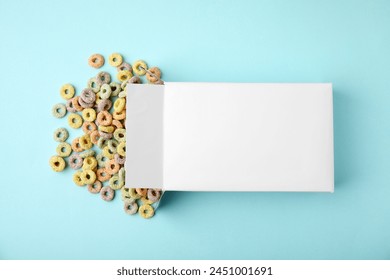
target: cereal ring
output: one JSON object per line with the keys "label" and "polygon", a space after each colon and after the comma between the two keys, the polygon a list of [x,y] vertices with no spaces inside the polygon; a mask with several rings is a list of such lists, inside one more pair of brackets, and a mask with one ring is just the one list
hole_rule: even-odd
{"label": "cereal ring", "polygon": [[100,90],[100,86],[97,82],[96,77],[93,77],[89,79],[87,83],[87,87],[91,89],[94,93],[98,93]]}
{"label": "cereal ring", "polygon": [[74,152],[82,152],[84,150],[81,146],[79,142],[80,138],[78,137],[73,140],[71,145]]}
{"label": "cereal ring", "polygon": [[140,199],[141,197],[136,191],[136,189],[132,188],[129,189],[129,194],[131,198],[136,199]]}
{"label": "cereal ring", "polygon": [[92,157],[94,156],[90,156],[84,159],[82,169],[85,170],[94,170],[97,166],[97,162],[96,158]]}
{"label": "cereal ring", "polygon": [[136,188],[136,193],[140,195],[142,197],[146,197],[147,193],[147,189],[145,188]]}
{"label": "cereal ring", "polygon": [[67,99],[66,106],[67,111],[71,112],[72,113],[78,112],[77,111],[75,107],[74,109],[73,102],[73,98],[68,100]]}
{"label": "cereal ring", "polygon": [[109,186],[114,190],[118,190],[120,189],[124,186],[124,182],[123,181],[119,179],[118,175],[113,175],[109,181]]}
{"label": "cereal ring", "polygon": [[119,169],[120,169],[120,165],[113,159],[109,160],[106,164],[105,168],[108,174],[113,175],[117,173],[118,173]]}
{"label": "cereal ring", "polygon": [[107,146],[105,146],[102,151],[102,154],[106,157],[111,160],[112,159],[114,158],[114,153],[110,151],[109,147]]}
{"label": "cereal ring", "polygon": [[103,149],[106,145],[107,147],[107,144],[108,140],[104,138],[100,138],[98,141],[98,144],[97,144],[100,149]]}
{"label": "cereal ring", "polygon": [[120,180],[125,181],[125,169],[123,166],[118,172],[118,176]]}
{"label": "cereal ring", "polygon": [[122,112],[122,111],[125,107],[126,106],[126,102],[125,98],[118,98],[114,103],[114,111],[117,112]]}
{"label": "cereal ring", "polygon": [[126,141],[126,130],[122,128],[120,128],[115,130],[113,135],[115,139],[119,142],[123,142]]}
{"label": "cereal ring", "polygon": [[63,158],[59,156],[52,156],[49,161],[49,163],[54,172],[59,172],[63,171],[66,165],[66,164]]}
{"label": "cereal ring", "polygon": [[160,196],[160,192],[158,190],[149,188],[147,192],[147,196],[148,200],[153,201],[151,202],[155,202],[159,200]]}
{"label": "cereal ring", "polygon": [[124,165],[126,160],[126,159],[125,157],[118,154],[115,154],[114,157],[115,161],[119,164]]}
{"label": "cereal ring", "polygon": [[119,144],[117,140],[113,139],[109,139],[111,140],[108,140],[107,144],[111,152],[115,153],[117,149],[118,144]]}
{"label": "cereal ring", "polygon": [[121,55],[118,53],[112,53],[109,57],[109,64],[112,66],[117,67],[122,64],[123,59]]}
{"label": "cereal ring", "polygon": [[146,73],[147,68],[148,70],[147,64],[143,61],[141,60],[137,60],[139,61],[134,62],[133,67],[133,71],[136,75],[141,76],[145,75]]}
{"label": "cereal ring", "polygon": [[126,111],[125,109],[120,112],[114,112],[112,116],[114,119],[118,120],[122,120],[126,118]]}
{"label": "cereal ring", "polygon": [[126,155],[126,142],[120,142],[117,148],[117,153],[121,156],[125,157]]}
{"label": "cereal ring", "polygon": [[99,72],[96,77],[96,82],[101,86],[103,84],[109,84],[111,81],[111,77],[109,73],[107,72],[101,71],[103,72]]}
{"label": "cereal ring", "polygon": [[71,145],[65,142],[63,142],[59,144],[56,149],[57,154],[61,157],[68,157],[72,152],[72,150]]}
{"label": "cereal ring", "polygon": [[88,122],[92,122],[95,121],[96,117],[96,111],[94,109],[90,108],[87,108],[82,111],[82,116],[84,120]]}
{"label": "cereal ring", "polygon": [[98,110],[99,112],[106,111],[110,110],[110,109],[112,106],[112,101],[109,99],[105,99],[101,101],[98,105]]}
{"label": "cereal ring", "polygon": [[120,84],[115,82],[111,82],[110,84],[111,90],[111,96],[115,96],[114,97],[118,95],[121,89],[121,88]]}
{"label": "cereal ring", "polygon": [[93,122],[84,122],[82,126],[83,132],[87,134],[91,134],[92,132],[97,130],[97,127],[95,123]]}
{"label": "cereal ring", "polygon": [[88,62],[89,65],[94,68],[99,68],[103,66],[105,61],[103,56],[100,54],[94,54],[89,57]]}
{"label": "cereal ring", "polygon": [[97,116],[97,120],[96,120],[99,126],[100,125],[107,126],[111,124],[112,120],[112,115],[107,111],[100,111]]}
{"label": "cereal ring", "polygon": [[105,168],[99,168],[98,170],[97,168],[96,175],[97,175],[97,179],[102,182],[108,181],[111,177],[111,176],[107,171]]}
{"label": "cereal ring", "polygon": [[97,180],[92,184],[88,184],[87,189],[90,193],[96,194],[100,192],[102,188],[102,182],[101,182]]}
{"label": "cereal ring", "polygon": [[84,149],[85,150],[91,149],[93,145],[90,139],[89,133],[84,135],[79,138],[79,141],[80,147]]}
{"label": "cereal ring", "polygon": [[80,171],[76,171],[73,176],[73,181],[76,185],[81,186],[85,185],[85,183],[81,175],[83,173]]}
{"label": "cereal ring", "polygon": [[135,200],[135,199],[131,197],[129,191],[131,189],[124,187],[122,188],[121,189],[121,198],[123,201],[127,201],[134,202]]}
{"label": "cereal ring", "polygon": [[147,70],[146,76],[147,80],[151,83],[154,83],[161,79],[161,72],[159,68],[157,67],[153,67]]}
{"label": "cereal ring", "polygon": [[93,150],[87,150],[85,151],[80,153],[79,156],[83,159],[90,157],[93,157],[95,155],[95,151]]}
{"label": "cereal ring", "polygon": [[125,62],[124,62],[116,68],[118,69],[116,70],[120,71],[127,70],[131,72],[132,72],[132,67],[129,63]]}
{"label": "cereal ring", "polygon": [[76,170],[77,169],[81,168],[83,164],[83,160],[80,156],[79,154],[74,154],[69,157],[69,164],[71,168]]}
{"label": "cereal ring", "polygon": [[55,130],[53,137],[56,142],[64,142],[68,139],[69,135],[68,131],[64,128],[59,128]]}
{"label": "cereal ring", "polygon": [[140,84],[142,83],[140,77],[136,76],[133,76],[129,81],[128,79],[128,83],[135,84]]}
{"label": "cereal ring", "polygon": [[83,123],[81,116],[75,113],[71,113],[68,117],[68,122],[69,126],[76,129],[81,127]]}
{"label": "cereal ring", "polygon": [[115,194],[114,190],[113,190],[108,186],[106,186],[102,188],[100,192],[101,198],[106,201],[110,201],[114,199]]}
{"label": "cereal ring", "polygon": [[164,85],[164,81],[160,80],[158,80],[152,84],[156,85]]}
{"label": "cereal ring", "polygon": [[124,210],[126,214],[132,215],[136,213],[137,213],[138,209],[138,204],[135,202],[125,201],[124,204]]}
{"label": "cereal ring", "polygon": [[75,110],[79,112],[83,110],[84,108],[80,105],[79,100],[80,99],[79,96],[77,96],[73,98],[72,101],[72,106],[73,106]]}
{"label": "cereal ring", "polygon": [[152,206],[148,204],[144,204],[139,207],[139,213],[141,216],[142,217],[146,219],[151,218],[154,214],[154,210]]}
{"label": "cereal ring", "polygon": [[140,199],[143,204],[149,204],[149,205],[153,204],[153,201],[146,199],[148,198],[142,197]]}
{"label": "cereal ring", "polygon": [[115,129],[114,126],[106,126],[100,125],[98,128],[98,130],[106,133],[112,133],[114,130]]}
{"label": "cereal ring", "polygon": [[60,92],[61,97],[67,100],[71,99],[75,94],[75,88],[70,84],[66,84],[61,87]]}
{"label": "cereal ring", "polygon": [[107,164],[106,163],[109,159],[102,154],[98,154],[96,157],[96,158],[98,162],[98,166],[103,167]]}
{"label": "cereal ring", "polygon": [[78,101],[78,102],[83,109],[86,108],[93,108],[95,104],[96,103],[91,102],[93,103],[88,103],[83,100],[84,99],[79,98]]}
{"label": "cereal ring", "polygon": [[127,97],[127,90],[123,90],[125,91],[121,91],[118,95],[119,98],[122,98]]}
{"label": "cereal ring", "polygon": [[100,91],[100,97],[103,99],[107,99],[110,97],[112,90],[111,92],[111,88],[110,85],[106,84],[103,84]]}
{"label": "cereal ring", "polygon": [[66,115],[67,111],[67,109],[65,105],[61,103],[58,103],[52,107],[52,115],[57,118],[62,118]]}
{"label": "cereal ring", "polygon": [[128,81],[125,81],[121,83],[121,88],[124,92],[126,90],[128,83]]}
{"label": "cereal ring", "polygon": [[95,172],[89,169],[86,169],[81,172],[80,176],[84,184],[93,184],[96,180],[96,176]]}
{"label": "cereal ring", "polygon": [[116,128],[117,129],[123,128],[123,126],[121,122],[117,120],[113,120],[112,122],[112,126],[113,124]]}
{"label": "cereal ring", "polygon": [[113,135],[112,133],[108,133],[101,131],[99,131],[99,133],[100,137],[106,140],[112,139]]}
{"label": "cereal ring", "polygon": [[96,96],[92,89],[88,88],[85,89],[84,88],[80,95],[80,99],[86,103],[91,103],[95,102],[96,98]]}
{"label": "cereal ring", "polygon": [[133,76],[131,72],[128,70],[122,70],[117,73],[117,79],[122,82],[129,80]]}
{"label": "cereal ring", "polygon": [[96,110],[98,108],[98,104],[103,100],[100,96],[100,92],[96,93],[96,99],[94,107]]}
{"label": "cereal ring", "polygon": [[95,130],[96,131],[92,131],[90,135],[91,142],[95,145],[99,144],[98,143],[99,138],[100,140],[100,136],[99,131]]}

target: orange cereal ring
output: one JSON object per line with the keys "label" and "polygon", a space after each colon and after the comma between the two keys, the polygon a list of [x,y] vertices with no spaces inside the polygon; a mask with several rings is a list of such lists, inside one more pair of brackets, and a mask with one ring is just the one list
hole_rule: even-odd
{"label": "orange cereal ring", "polygon": [[97,121],[98,125],[100,125],[107,126],[111,124],[112,120],[112,115],[107,111],[102,111],[98,113],[97,117]]}
{"label": "orange cereal ring", "polygon": [[114,112],[112,116],[114,119],[118,120],[122,120],[126,118],[126,111],[125,109],[120,112]]}
{"label": "orange cereal ring", "polygon": [[106,168],[107,173],[111,174],[109,175],[113,175],[117,173],[118,173],[119,169],[120,169],[120,165],[114,160],[116,159],[112,159],[107,162],[106,163],[105,170]]}
{"label": "orange cereal ring", "polygon": [[91,142],[95,145],[97,145],[98,141],[100,137],[99,131],[95,130],[90,133]]}
{"label": "orange cereal ring", "polygon": [[72,142],[71,146],[73,151],[76,152],[82,152],[84,150],[81,146],[79,142],[79,138],[80,139],[78,136],[77,138],[75,138]]}
{"label": "orange cereal ring", "polygon": [[84,108],[80,105],[79,100],[79,96],[77,96],[73,98],[72,101],[72,105],[74,109],[79,112],[84,110]]}
{"label": "orange cereal ring", "polygon": [[99,68],[103,66],[105,61],[103,56],[100,54],[94,54],[89,57],[88,62],[89,65],[94,68]]}
{"label": "orange cereal ring", "polygon": [[83,123],[82,128],[84,132],[84,133],[89,134],[90,134],[95,131],[97,130],[97,128],[96,124],[92,122],[87,122],[87,121]]}
{"label": "orange cereal ring", "polygon": [[142,197],[146,197],[147,195],[147,190],[149,189],[145,188],[136,188],[136,193]]}
{"label": "orange cereal ring", "polygon": [[124,128],[123,127],[122,123],[118,120],[114,119],[111,124],[116,127],[116,129],[120,128]]}
{"label": "orange cereal ring", "polygon": [[105,168],[100,168],[98,169],[97,169],[96,173],[97,177],[97,181],[98,180],[102,182],[108,181],[111,177],[111,176],[107,171]]}

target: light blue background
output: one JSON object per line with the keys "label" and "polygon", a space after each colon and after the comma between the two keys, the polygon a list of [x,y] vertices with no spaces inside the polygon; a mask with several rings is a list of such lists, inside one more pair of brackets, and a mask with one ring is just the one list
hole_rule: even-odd
{"label": "light blue background", "polygon": [[[0,259],[390,259],[390,151],[389,146],[390,126],[390,1],[309,0],[287,1],[274,0],[264,1],[115,1],[18,1],[0,0],[0,121],[1,172],[0,219]],[[66,119],[57,120],[51,117],[51,105],[61,101],[58,91],[61,85],[70,82],[81,88],[97,71],[87,66],[88,56],[96,51],[108,56],[113,51],[122,53],[129,62],[141,58],[162,69],[165,81],[286,82],[334,82],[335,158],[335,194],[305,193],[168,193],[154,219],[148,220],[123,214],[120,198],[109,204],[72,183],[70,171],[59,174],[52,172],[48,165],[48,159],[55,151],[56,144],[51,137],[55,128],[66,125]]]}

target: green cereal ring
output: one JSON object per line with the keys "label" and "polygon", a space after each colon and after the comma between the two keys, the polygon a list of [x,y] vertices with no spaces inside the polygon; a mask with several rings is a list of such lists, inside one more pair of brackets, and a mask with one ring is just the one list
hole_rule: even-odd
{"label": "green cereal ring", "polygon": [[63,142],[59,144],[56,149],[57,154],[61,157],[68,157],[72,152],[72,150],[71,145],[65,142]]}
{"label": "green cereal ring", "polygon": [[84,135],[79,138],[79,143],[81,148],[85,150],[91,149],[93,145],[91,141],[89,133]]}
{"label": "green cereal ring", "polygon": [[105,167],[106,163],[109,159],[102,154],[98,154],[96,157],[99,167]]}
{"label": "green cereal ring", "polygon": [[61,97],[67,100],[71,99],[75,94],[75,88],[70,84],[66,84],[61,87],[60,92]]}
{"label": "green cereal ring", "polygon": [[119,145],[118,141],[117,141],[114,139],[109,139],[107,143],[109,148],[111,152],[115,153],[117,149],[118,143]]}
{"label": "green cereal ring", "polygon": [[120,142],[117,148],[117,153],[122,156],[125,157],[126,155],[126,142]]}
{"label": "green cereal ring", "polygon": [[115,161],[119,164],[124,165],[126,160],[126,157],[120,155],[116,153],[114,156]]}
{"label": "green cereal ring", "polygon": [[114,111],[117,112],[122,112],[126,105],[126,101],[125,98],[118,98],[114,103]]}
{"label": "green cereal ring", "polygon": [[107,144],[108,140],[103,138],[99,138],[98,143],[97,141],[97,146],[101,149],[103,149]]}
{"label": "green cereal ring", "polygon": [[82,111],[82,116],[85,121],[91,122],[95,121],[96,117],[96,115],[97,115],[95,110],[91,108],[87,108]]}
{"label": "green cereal ring", "polygon": [[91,90],[95,93],[98,93],[100,90],[100,85],[101,84],[97,83],[96,77],[93,77],[89,79],[87,85],[88,88],[93,89]]}
{"label": "green cereal ring", "polygon": [[122,64],[123,60],[122,56],[118,53],[112,53],[109,57],[109,64],[112,66],[117,67]]}
{"label": "green cereal ring", "polygon": [[125,70],[130,70],[128,71],[132,72],[132,67],[129,63],[125,62],[124,62],[116,68],[118,69],[116,70],[120,71]]}
{"label": "green cereal ring", "polygon": [[135,202],[125,201],[124,204],[124,210],[126,214],[132,215],[136,213],[137,213],[138,209],[138,204]]}
{"label": "green cereal ring", "polygon": [[93,184],[96,180],[96,176],[95,172],[89,169],[85,170],[83,170],[80,175],[81,179],[83,180],[84,184],[88,185],[89,184]]}
{"label": "green cereal ring", "polygon": [[128,80],[127,80],[121,83],[121,88],[124,92],[126,89],[128,84]]}
{"label": "green cereal ring", "polygon": [[111,96],[115,97],[116,96],[118,95],[121,89],[121,88],[120,84],[115,82],[112,82],[108,85],[110,85],[111,91]]}
{"label": "green cereal ring", "polygon": [[54,136],[54,140],[57,142],[64,142],[68,139],[69,135],[68,131],[64,128],[59,128],[57,129],[56,129],[53,136]]}
{"label": "green cereal ring", "polygon": [[99,72],[96,77],[96,81],[100,86],[104,84],[109,84],[111,81],[111,75],[107,72],[101,71],[103,72]]}
{"label": "green cereal ring", "polygon": [[114,139],[118,141],[119,142],[125,142],[126,140],[126,130],[122,128],[120,128],[115,130],[113,135]]}
{"label": "green cereal ring", "polygon": [[76,113],[71,113],[68,117],[68,122],[69,126],[76,129],[81,127],[83,122],[83,121],[80,115]]}
{"label": "green cereal ring", "polygon": [[146,219],[151,218],[154,214],[154,209],[151,205],[147,204],[144,204],[139,207],[139,213],[141,216],[142,217]]}
{"label": "green cereal ring", "polygon": [[128,200],[126,201],[134,202],[135,200],[135,199],[131,197],[129,192],[129,188],[123,187],[121,189],[121,199],[124,201]]}
{"label": "green cereal ring", "polygon": [[52,115],[57,118],[62,118],[66,115],[67,111],[67,109],[65,105],[61,103],[57,103],[59,104],[54,105],[52,109]]}
{"label": "green cereal ring", "polygon": [[118,175],[115,175],[111,177],[109,181],[109,186],[112,187],[110,188],[114,190],[118,190],[120,189],[124,186],[124,182],[120,180]]}
{"label": "green cereal ring", "polygon": [[101,99],[108,99],[110,96],[112,91],[110,85],[106,84],[103,84],[101,87],[100,91],[100,95]]}
{"label": "green cereal ring", "polygon": [[109,147],[107,146],[105,146],[102,151],[102,154],[106,157],[111,160],[112,159],[114,158],[114,153],[110,151]]}
{"label": "green cereal ring", "polygon": [[52,156],[49,161],[49,163],[51,167],[55,172],[59,172],[63,171],[66,165],[66,164],[63,158],[59,156]]}
{"label": "green cereal ring", "polygon": [[128,70],[122,70],[117,73],[117,79],[121,82],[123,82],[129,80],[131,77],[132,79],[133,74]]}
{"label": "green cereal ring", "polygon": [[139,61],[134,62],[133,67],[133,71],[136,75],[141,76],[145,75],[146,73],[147,68],[148,70],[147,64],[143,61],[141,60],[137,60]]}
{"label": "green cereal ring", "polygon": [[160,191],[157,191],[159,190],[149,188],[147,192],[147,199],[151,201],[153,203],[159,200],[160,196]]}
{"label": "green cereal ring", "polygon": [[138,199],[142,197],[137,193],[135,188],[130,188],[129,190],[129,194],[131,198],[136,199]]}
{"label": "green cereal ring", "polygon": [[95,151],[90,149],[91,150],[87,150],[83,152],[82,152],[79,154],[81,158],[86,159],[84,158],[93,157],[95,155]]}
{"label": "green cereal ring", "polygon": [[110,188],[109,186],[106,186],[102,188],[100,192],[101,198],[106,201],[110,201],[113,200],[113,199],[115,195],[115,191]]}
{"label": "green cereal ring", "polygon": [[118,172],[118,176],[120,180],[125,181],[125,170],[123,166]]}
{"label": "green cereal ring", "polygon": [[121,91],[118,95],[119,98],[122,98],[127,97],[127,91],[125,90],[123,91]]}
{"label": "green cereal ring", "polygon": [[81,155],[74,153],[76,154],[71,155],[69,158],[69,164],[71,168],[76,170],[77,169],[81,168],[83,164],[83,159],[79,156]]}
{"label": "green cereal ring", "polygon": [[97,180],[92,184],[88,184],[87,188],[90,193],[95,194],[99,193],[101,191],[102,187],[102,182],[101,182]]}
{"label": "green cereal ring", "polygon": [[76,185],[81,186],[85,185],[85,183],[81,175],[83,173],[80,171],[76,171],[73,176],[73,181]]}
{"label": "green cereal ring", "polygon": [[94,170],[97,166],[98,164],[96,158],[92,156],[88,157],[84,159],[82,169],[85,170]]}

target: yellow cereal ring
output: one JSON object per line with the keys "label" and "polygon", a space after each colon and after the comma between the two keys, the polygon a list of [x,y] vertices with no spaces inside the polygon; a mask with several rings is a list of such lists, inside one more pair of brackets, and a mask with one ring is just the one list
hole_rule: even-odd
{"label": "yellow cereal ring", "polygon": [[106,133],[110,133],[114,132],[115,128],[114,126],[104,126],[100,125],[98,128],[98,130]]}
{"label": "yellow cereal ring", "polygon": [[134,199],[138,199],[142,197],[136,192],[136,189],[132,188],[130,188],[128,194],[129,192],[130,197]]}
{"label": "yellow cereal ring", "polygon": [[76,129],[81,127],[83,122],[81,116],[75,113],[71,113],[68,117],[68,122],[69,126]]}
{"label": "yellow cereal ring", "polygon": [[61,97],[67,100],[72,99],[75,94],[75,88],[70,84],[66,84],[61,87],[60,92]]}
{"label": "yellow cereal ring", "polygon": [[82,111],[82,116],[85,121],[91,122],[95,121],[96,117],[96,111],[94,109],[90,108],[87,108]]}
{"label": "yellow cereal ring", "polygon": [[149,205],[153,204],[153,201],[146,199],[148,198],[142,197],[140,198],[142,199],[140,199],[143,204],[149,204]]}
{"label": "yellow cereal ring", "polygon": [[112,53],[109,57],[109,64],[112,66],[117,67],[122,64],[123,60],[122,56],[118,53]]}
{"label": "yellow cereal ring", "polygon": [[116,112],[120,112],[125,108],[126,104],[126,99],[124,98],[118,98],[114,103],[114,111]]}
{"label": "yellow cereal ring", "polygon": [[96,93],[96,98],[95,103],[98,104],[103,100],[100,95],[100,92]]}
{"label": "yellow cereal ring", "polygon": [[79,138],[79,143],[81,148],[85,150],[91,149],[93,145],[93,143],[91,141],[89,133],[84,135]]}
{"label": "yellow cereal ring", "polygon": [[117,147],[117,153],[122,156],[124,156],[122,157],[126,156],[126,142],[120,142],[118,146]]}
{"label": "yellow cereal ring", "polygon": [[139,76],[142,76],[146,74],[146,70],[148,69],[147,65],[144,61],[140,60],[139,60],[135,62],[134,63],[132,67],[134,73]]}
{"label": "yellow cereal ring", "polygon": [[97,166],[97,161],[95,157],[91,156],[89,157],[88,157],[84,159],[82,169],[85,170],[94,170]]}
{"label": "yellow cereal ring", "polygon": [[78,171],[74,173],[73,177],[73,181],[76,185],[81,186],[85,185],[85,183],[82,177],[81,176],[82,172],[80,171]]}
{"label": "yellow cereal ring", "polygon": [[80,175],[80,176],[83,181],[83,183],[87,185],[92,184],[96,181],[96,175],[94,171],[87,169],[88,170],[83,170]]}
{"label": "yellow cereal ring", "polygon": [[144,204],[139,207],[139,213],[141,216],[142,217],[146,219],[151,218],[154,214],[154,210],[152,206],[148,204]]}
{"label": "yellow cereal ring", "polygon": [[111,151],[108,146],[105,146],[102,151],[103,156],[107,157],[109,159],[113,159],[114,157],[114,153],[112,152]]}
{"label": "yellow cereal ring", "polygon": [[67,157],[72,153],[72,149],[71,145],[65,142],[63,142],[59,144],[56,149],[57,154],[61,157]]}
{"label": "yellow cereal ring", "polygon": [[62,157],[58,156],[52,156],[49,161],[51,167],[55,172],[59,172],[63,171],[66,165],[64,159]]}
{"label": "yellow cereal ring", "polygon": [[128,70],[122,70],[117,73],[117,78],[120,82],[124,82],[128,80],[133,77],[133,74]]}

